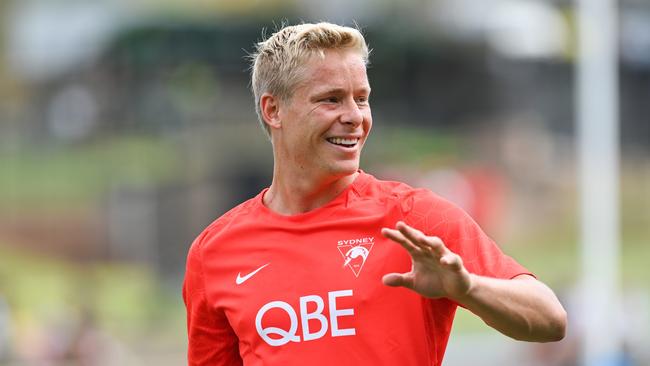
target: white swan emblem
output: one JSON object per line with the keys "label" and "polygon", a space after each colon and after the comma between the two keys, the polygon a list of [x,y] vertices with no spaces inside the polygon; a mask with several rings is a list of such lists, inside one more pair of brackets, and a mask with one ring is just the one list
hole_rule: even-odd
{"label": "white swan emblem", "polygon": [[344,267],[348,265],[352,260],[358,257],[362,257],[363,261],[364,264],[369,254],[369,250],[362,246],[356,246],[350,249],[349,249],[345,255],[345,261],[343,265]]}

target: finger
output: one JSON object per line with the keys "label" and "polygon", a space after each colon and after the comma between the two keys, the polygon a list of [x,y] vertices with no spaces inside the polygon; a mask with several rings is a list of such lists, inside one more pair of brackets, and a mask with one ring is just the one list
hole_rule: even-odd
{"label": "finger", "polygon": [[440,258],[440,264],[452,270],[456,271],[460,271],[463,267],[463,263],[461,257],[453,253],[448,253]]}
{"label": "finger", "polygon": [[422,254],[422,249],[415,245],[404,236],[400,231],[388,228],[383,228],[381,232],[383,236],[398,243],[407,250],[410,254]]}
{"label": "finger", "polygon": [[426,235],[422,232],[412,227],[401,221],[396,224],[396,228],[408,239],[415,245],[419,247],[424,250],[430,250],[434,252],[437,256],[444,256],[446,248],[440,238]]}
{"label": "finger", "polygon": [[446,255],[449,251],[449,250],[444,243],[439,237],[435,236],[427,236],[427,240],[426,240],[425,244],[431,248],[431,249],[440,253],[440,255]]}
{"label": "finger", "polygon": [[382,281],[385,285],[393,287],[405,287],[411,289],[413,288],[413,281],[412,277],[405,274],[394,273],[390,273],[383,276]]}

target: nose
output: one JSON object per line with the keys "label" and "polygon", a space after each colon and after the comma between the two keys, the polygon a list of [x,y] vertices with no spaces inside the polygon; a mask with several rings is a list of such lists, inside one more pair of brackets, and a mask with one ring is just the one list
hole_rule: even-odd
{"label": "nose", "polygon": [[364,115],[362,111],[359,106],[353,98],[352,100],[348,100],[345,104],[345,108],[344,112],[341,116],[341,121],[342,123],[351,125],[355,127],[359,126],[363,121]]}

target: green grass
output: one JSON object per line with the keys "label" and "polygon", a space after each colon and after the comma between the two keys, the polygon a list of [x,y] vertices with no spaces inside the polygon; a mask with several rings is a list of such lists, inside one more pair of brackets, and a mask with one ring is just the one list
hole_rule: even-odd
{"label": "green grass", "polygon": [[10,207],[41,206],[63,206],[86,203],[97,199],[114,184],[145,185],[172,178],[179,167],[180,162],[171,143],[160,140],[130,137],[109,139],[83,146],[51,147],[36,149],[25,149],[0,155],[0,204]]}
{"label": "green grass", "polygon": [[25,326],[33,325],[47,326],[57,322],[74,320],[84,312],[90,312],[102,328],[122,338],[136,338],[152,333],[151,329],[163,330],[158,333],[183,334],[184,320],[181,309],[180,295],[178,291],[169,291],[162,286],[153,272],[142,266],[122,264],[74,263],[9,248],[4,244],[0,249],[0,292],[8,302],[18,324]]}
{"label": "green grass", "polygon": [[[165,290],[153,273],[144,268],[130,265],[76,264],[0,247],[0,290],[22,317],[38,320],[54,319],[67,311],[80,311],[83,306],[91,307],[102,323],[117,333],[133,334],[154,327],[178,329],[178,334],[184,334],[184,317],[178,289]],[[177,179],[183,163],[173,143],[158,139],[137,137],[110,138],[85,145],[62,147],[47,147],[0,154],[0,207],[15,212],[23,210],[28,213],[49,210],[64,213],[66,207],[74,205],[95,205],[115,184],[148,185]],[[554,289],[561,291],[575,284],[581,272],[575,206],[573,202],[557,217],[553,217],[542,227],[524,232],[518,237],[500,243],[508,254],[514,257]],[[462,154],[460,140],[428,129],[407,129],[383,127],[369,141],[366,155],[370,164],[384,167],[391,164],[401,167],[409,165],[417,169],[428,169],[438,166],[457,166],[453,160]],[[650,255],[650,220],[647,182],[632,174],[624,172],[622,188],[622,225],[621,282],[625,288],[643,289],[650,294],[650,267],[646,264]],[[481,320],[464,310],[459,310],[455,328],[459,332],[490,332]],[[567,194],[566,200],[575,200],[575,194]],[[163,330],[158,335],[171,334]]]}

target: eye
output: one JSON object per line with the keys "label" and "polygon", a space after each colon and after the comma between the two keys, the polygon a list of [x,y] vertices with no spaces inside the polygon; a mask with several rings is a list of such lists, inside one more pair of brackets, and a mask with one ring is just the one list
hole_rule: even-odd
{"label": "eye", "polygon": [[357,97],[356,99],[356,103],[360,105],[367,105],[369,102],[369,98],[365,96],[361,97]]}
{"label": "eye", "polygon": [[339,102],[339,98],[334,96],[329,96],[331,97],[326,97],[322,99],[321,98],[321,102],[330,103],[337,103]]}

